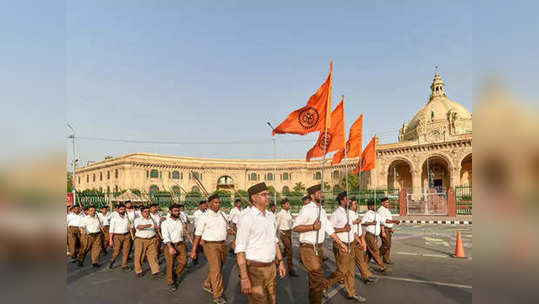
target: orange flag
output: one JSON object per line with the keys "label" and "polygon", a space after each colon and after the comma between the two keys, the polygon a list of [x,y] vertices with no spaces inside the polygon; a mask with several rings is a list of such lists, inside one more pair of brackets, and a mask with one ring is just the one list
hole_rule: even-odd
{"label": "orange flag", "polygon": [[[344,95],[342,100],[332,113],[331,118],[331,127],[327,129],[327,134],[328,135],[324,136],[326,133],[323,131],[320,132],[318,139],[315,145],[308,152],[306,158],[307,161],[314,157],[320,157],[324,155],[324,143],[326,147],[326,153],[338,150],[344,148],[345,135],[344,104]],[[327,139],[324,141],[324,137]]]}
{"label": "orange flag", "polygon": [[[349,139],[346,144],[346,152],[348,158],[352,158],[357,157],[361,155],[362,143],[363,114],[361,114],[359,118],[353,124],[350,129]],[[331,165],[337,164],[341,162],[345,155],[345,149],[343,148],[336,153],[333,157]]]}
{"label": "orange flag", "polygon": [[376,136],[374,136],[369,143],[365,148],[361,155],[360,161],[358,163],[353,174],[357,174],[360,170],[360,164],[361,166],[361,172],[363,172],[371,170],[375,168],[376,154],[375,141],[376,143]]}
{"label": "orange flag", "polygon": [[289,114],[289,116],[278,126],[273,130],[272,135],[273,137],[276,133],[281,134],[287,133],[303,135],[317,131],[323,131],[331,126],[331,119],[330,115],[331,107],[332,81],[332,72],[333,62],[330,62],[330,72],[326,80],[314,95],[311,96],[306,106],[303,107]]}

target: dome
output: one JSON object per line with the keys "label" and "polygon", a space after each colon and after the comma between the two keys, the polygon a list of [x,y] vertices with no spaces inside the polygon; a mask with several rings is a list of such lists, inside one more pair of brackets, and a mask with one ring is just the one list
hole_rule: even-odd
{"label": "dome", "polygon": [[472,113],[462,105],[447,98],[444,88],[444,84],[437,71],[431,87],[432,92],[427,104],[419,110],[408,124],[405,123],[401,129],[399,140],[404,141],[417,140],[420,136],[425,134],[432,130],[440,134],[444,133],[444,136],[449,136],[467,133],[471,133],[472,129]]}

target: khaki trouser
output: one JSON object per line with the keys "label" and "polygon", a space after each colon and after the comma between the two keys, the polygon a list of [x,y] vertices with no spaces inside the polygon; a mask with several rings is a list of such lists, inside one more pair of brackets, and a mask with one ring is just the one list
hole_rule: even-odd
{"label": "khaki trouser", "polygon": [[142,273],[142,263],[146,258],[149,264],[152,274],[159,273],[159,264],[157,256],[156,239],[155,237],[149,238],[143,238],[135,237],[135,253],[134,268],[136,273]]}
{"label": "khaki trouser", "polygon": [[262,304],[272,304],[276,303],[276,297],[277,275],[276,267],[274,262],[267,266],[259,267],[249,266],[248,262],[247,268],[248,276],[251,283],[251,292],[248,296],[249,303]]}
{"label": "khaki trouser", "polygon": [[379,270],[381,270],[385,269],[384,263],[383,262],[380,256],[378,244],[377,240],[377,236],[371,233],[367,232],[365,235],[365,240],[367,244],[367,260],[366,258],[367,265],[371,258],[374,259],[374,260],[377,265]]}
{"label": "khaki trouser", "polygon": [[112,259],[111,257],[111,262],[113,263],[119,255],[121,250],[122,254],[122,262],[121,267],[126,267],[127,266],[128,258],[131,248],[131,237],[129,233],[125,233],[127,234],[113,234],[113,246],[114,244]]}
{"label": "khaki trouser", "polygon": [[[178,275],[182,272],[187,263],[187,250],[184,242],[180,242],[172,245],[176,251],[176,255],[172,256],[169,252],[168,246],[165,246],[164,250],[164,254],[166,263],[166,271],[167,281],[169,285],[174,284]],[[173,272],[175,260],[178,264]]]}
{"label": "khaki trouser", "polygon": [[224,290],[223,283],[222,271],[222,267],[226,260],[227,254],[227,246],[225,242],[217,243],[210,242],[206,242],[203,248],[204,252],[209,264],[209,271],[206,279],[204,283],[204,287],[212,289],[214,298],[218,298],[222,296]]}
{"label": "khaki trouser", "polygon": [[331,274],[327,279],[327,282],[325,288],[327,288],[335,284],[341,280],[344,280],[344,285],[349,297],[356,295],[355,287],[354,264],[354,259],[352,250],[350,253],[340,251],[338,246],[336,242],[333,242],[333,250],[335,257],[337,267],[336,271]]}
{"label": "khaki trouser", "polygon": [[109,230],[110,226],[103,226],[103,229],[104,233],[102,233],[102,247],[104,250],[108,247],[109,243]]}
{"label": "khaki trouser", "polygon": [[355,242],[354,241],[352,248],[354,255],[355,263],[359,270],[362,279],[367,279],[371,277],[372,273],[369,268],[367,262],[367,254],[365,250],[364,252],[359,243]]}
{"label": "khaki trouser", "polygon": [[393,229],[385,227],[385,237],[381,237],[382,243],[379,250],[380,251],[380,255],[382,258],[384,262],[386,262],[390,261],[390,252],[391,248],[392,240]]}
{"label": "khaki trouser", "polygon": [[101,233],[97,233],[95,234],[87,234],[82,236],[83,241],[82,243],[83,245],[80,251],[79,255],[79,259],[82,263],[86,256],[87,252],[91,249],[91,254],[92,264],[99,264],[99,256],[101,252],[102,248],[102,244]]}
{"label": "khaki trouser", "polygon": [[81,238],[80,231],[79,227],[77,227],[69,226],[67,232],[67,236],[68,244],[70,255],[73,258],[77,257],[79,249],[80,249],[81,245]]}
{"label": "khaki trouser", "polygon": [[314,304],[320,304],[322,300],[324,288],[327,284],[324,278],[323,269],[323,244],[318,244],[318,256],[314,253],[313,245],[307,244],[301,244],[300,249],[300,254],[301,260],[308,273],[309,281],[309,303]]}
{"label": "khaki trouser", "polygon": [[288,231],[280,231],[280,237],[283,244],[284,250],[282,256],[286,256],[288,267],[288,272],[294,272],[293,259],[292,235],[291,230],[286,230]]}

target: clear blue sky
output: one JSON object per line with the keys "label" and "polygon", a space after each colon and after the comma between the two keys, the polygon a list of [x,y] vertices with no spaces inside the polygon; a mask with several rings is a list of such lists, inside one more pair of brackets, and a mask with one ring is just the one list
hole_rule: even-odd
{"label": "clear blue sky", "polygon": [[[361,113],[365,113],[364,144],[376,132],[384,143],[395,141],[402,122],[411,118],[427,101],[435,65],[439,67],[449,98],[472,110],[473,80],[478,73],[474,66],[485,72],[489,61],[498,59],[495,54],[485,54],[484,50],[495,46],[513,56],[512,60],[520,64],[512,76],[525,69],[526,59],[504,42],[516,36],[524,40],[527,31],[521,31],[509,10],[524,20],[533,21],[533,16],[526,6],[497,7],[500,15],[484,24],[477,23],[485,17],[476,12],[468,1],[435,2],[421,1],[413,5],[393,1],[359,2],[298,1],[290,2],[214,1],[72,1],[55,6],[52,2],[11,4],[0,24],[4,29],[16,26],[17,31],[2,33],[17,43],[3,46],[1,62],[6,73],[1,77],[7,94],[20,102],[13,113],[29,116],[17,122],[25,132],[37,131],[43,139],[49,137],[50,130],[29,125],[32,117],[45,114],[64,119],[74,126],[78,136],[187,142],[244,142],[248,144],[204,145],[167,145],[78,141],[77,153],[82,161],[103,159],[105,155],[119,155],[136,151],[191,156],[249,158],[272,158],[271,133],[265,122],[270,120],[275,126],[290,112],[303,105],[328,75],[330,59],[334,61],[334,107],[342,94],[346,95],[346,123],[348,127]],[[278,136],[277,157],[303,158],[312,143],[301,140],[315,140],[316,135],[302,137],[286,135]],[[37,92],[46,97],[55,96],[66,101],[58,107],[31,98]],[[15,67],[17,56],[24,58],[22,67]],[[36,23],[24,23],[19,20],[21,11],[25,12],[24,19]],[[25,96],[32,101],[20,108]],[[25,83],[17,79],[18,73],[25,76]],[[30,73],[37,65],[41,73]],[[534,58],[529,50],[525,55]]]}

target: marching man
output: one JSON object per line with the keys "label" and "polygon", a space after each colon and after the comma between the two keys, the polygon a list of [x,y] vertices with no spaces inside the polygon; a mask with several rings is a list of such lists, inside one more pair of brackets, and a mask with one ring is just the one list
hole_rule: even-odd
{"label": "marching man", "polygon": [[[166,270],[167,282],[169,286],[169,291],[173,292],[177,290],[178,285],[177,280],[178,275],[183,271],[187,262],[187,251],[183,236],[185,232],[180,217],[180,205],[174,203],[169,209],[170,215],[161,225],[161,229],[163,238],[163,242],[166,246],[164,253],[166,264]],[[178,265],[174,268],[175,261]]]}

